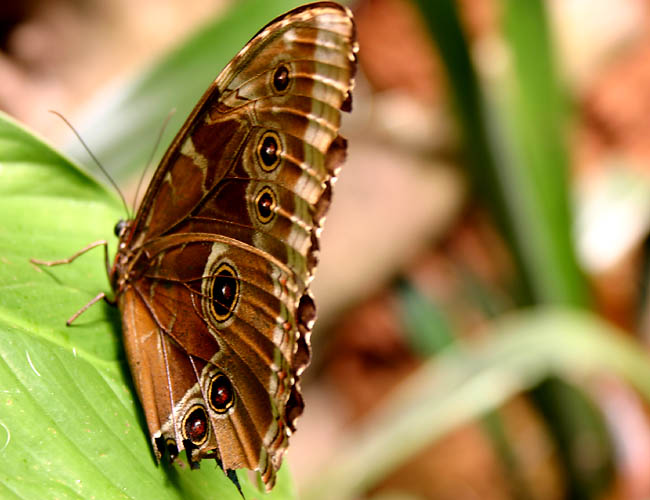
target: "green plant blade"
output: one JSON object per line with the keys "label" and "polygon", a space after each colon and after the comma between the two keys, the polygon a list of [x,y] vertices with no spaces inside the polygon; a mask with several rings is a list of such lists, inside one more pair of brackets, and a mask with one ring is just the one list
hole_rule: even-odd
{"label": "green plant blade", "polygon": [[462,351],[454,349],[427,362],[415,373],[393,391],[392,396],[352,435],[345,436],[341,441],[345,446],[306,490],[304,498],[311,500],[330,498],[344,499],[356,497],[376,484],[386,473],[451,431],[498,407],[513,396],[535,386],[551,375],[568,379],[607,373],[621,377],[637,389],[646,401],[650,400],[650,366],[647,355],[620,332],[591,314],[560,308],[543,308],[515,314],[495,322],[485,333],[485,340]]}
{"label": "green plant blade", "polygon": [[518,265],[522,283],[518,299],[523,303],[554,303],[586,306],[590,300],[586,284],[577,263],[571,234],[572,216],[570,212],[567,176],[567,157],[563,134],[567,120],[566,111],[555,73],[550,40],[544,7],[540,0],[502,0],[505,42],[500,48],[506,53],[505,59],[511,63],[487,85],[482,85],[476,73],[454,4],[451,0],[430,1],[416,0],[437,46],[444,64],[464,143],[468,167],[478,194],[485,200],[504,232]]}
{"label": "green plant blade", "polygon": [[[569,208],[568,165],[564,134],[567,117],[566,108],[555,72],[551,42],[544,4],[541,0],[503,0],[499,3],[503,26],[503,39],[492,40],[493,53],[501,57],[482,61],[492,68],[481,82],[478,78],[454,3],[450,0],[431,2],[416,0],[438,48],[445,66],[467,156],[467,165],[477,192],[487,204],[505,236],[517,266],[518,288],[513,295],[519,304],[559,304],[586,307],[589,303],[589,291],[576,259],[572,235],[573,219]],[[600,416],[579,403],[580,391],[574,387],[574,399],[561,396],[570,389],[557,379],[536,387],[533,396],[553,431],[557,443],[566,448],[575,428],[583,426],[597,427]],[[571,494],[577,498],[584,498],[601,488],[607,466],[590,474],[578,474],[579,466],[570,452],[562,454],[569,477]],[[609,447],[609,437],[602,433],[596,437],[601,448]],[[558,411],[553,406],[555,400],[575,406]]]}
{"label": "green plant blade", "polygon": [[568,107],[558,81],[545,4],[540,0],[502,0],[504,33],[510,52],[512,64],[505,85],[498,85],[490,92],[502,113],[504,133],[502,147],[510,149],[511,161],[502,162],[506,170],[508,195],[511,200],[511,217],[519,235],[518,244],[528,257],[529,273],[534,281],[539,302],[550,302],[586,306],[590,300],[585,281],[578,267],[572,234],[573,218],[569,205],[569,163],[565,140],[568,122]]}
{"label": "green plant blade", "polygon": [[[100,291],[109,292],[101,249],[95,249],[68,265],[39,269],[27,262],[30,258],[55,259],[69,256],[92,241],[109,237],[109,247],[114,248],[113,225],[124,214],[119,200],[82,171],[7,117],[0,113],[0,289],[0,497],[5,498],[86,498],[181,499],[206,498],[241,499],[238,491],[213,462],[204,461],[199,472],[176,466],[156,466],[145,425],[122,351],[118,312],[102,302],[92,307],[69,328],[64,321]],[[246,498],[291,498],[295,496],[285,467],[272,494],[262,495],[243,472],[239,476]]]}

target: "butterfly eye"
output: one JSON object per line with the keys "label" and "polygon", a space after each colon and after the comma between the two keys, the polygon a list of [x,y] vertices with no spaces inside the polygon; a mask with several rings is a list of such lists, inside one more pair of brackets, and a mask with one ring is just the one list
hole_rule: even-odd
{"label": "butterfly eye", "polygon": [[213,410],[219,413],[224,413],[233,406],[234,400],[234,391],[228,378],[223,374],[218,374],[211,380],[208,395],[208,400]]}
{"label": "butterfly eye", "polygon": [[282,92],[286,90],[289,85],[290,81],[289,71],[287,67],[281,64],[276,70],[273,76],[273,86],[278,92]]}
{"label": "butterfly eye", "polygon": [[117,237],[121,236],[125,230],[127,226],[127,221],[123,220],[119,220],[115,226],[114,228],[114,232]]}
{"label": "butterfly eye", "polygon": [[207,440],[208,432],[208,425],[207,414],[204,408],[200,405],[194,405],[189,411],[184,418],[182,427],[185,439],[189,439],[194,445],[199,446],[203,444]]}
{"label": "butterfly eye", "polygon": [[260,140],[257,152],[262,169],[267,172],[271,172],[273,170],[279,165],[281,158],[281,143],[279,137],[275,132],[267,131]]}
{"label": "butterfly eye", "polygon": [[272,190],[266,185],[258,194],[255,200],[258,218],[263,223],[268,223],[273,218],[277,204],[276,196]]}
{"label": "butterfly eye", "polygon": [[239,281],[233,268],[228,263],[222,263],[218,268],[215,274],[212,285],[212,304],[212,312],[216,320],[222,322],[226,320],[231,316],[236,304],[239,293]]}

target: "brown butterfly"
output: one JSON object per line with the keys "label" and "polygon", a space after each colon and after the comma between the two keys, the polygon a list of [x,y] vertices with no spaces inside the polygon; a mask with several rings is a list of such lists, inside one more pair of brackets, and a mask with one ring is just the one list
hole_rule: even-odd
{"label": "brown butterfly", "polygon": [[[162,159],[134,219],[117,223],[119,246],[109,277],[122,318],[125,350],[158,461],[166,454],[173,460],[185,448],[190,465],[197,466],[202,458],[215,458],[232,479],[234,468],[258,470],[268,490],[272,487],[296,420],[304,408],[298,379],[310,360],[310,334],[316,313],[309,287],[318,258],[318,242],[321,226],[331,198],[331,187],[346,152],[346,142],[339,134],[340,110],[349,111],[358,48],[351,11],[333,2],[319,2],[294,9],[263,27],[224,69],[197,104]],[[107,244],[103,241],[90,245],[67,260],[34,263],[45,265],[66,264],[88,249]],[[108,298],[102,292],[70,320],[99,300]]]}

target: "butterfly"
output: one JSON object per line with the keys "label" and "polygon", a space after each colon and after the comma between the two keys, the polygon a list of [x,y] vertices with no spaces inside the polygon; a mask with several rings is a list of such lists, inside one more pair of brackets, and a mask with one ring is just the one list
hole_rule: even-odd
{"label": "butterfly", "polygon": [[[270,491],[304,404],[300,389],[300,377],[310,360],[310,334],[315,318],[315,306],[309,288],[318,259],[320,230],[331,200],[332,185],[345,157],[347,143],[339,134],[341,111],[350,111],[358,48],[351,11],[333,2],[319,2],[296,8],[268,23],[239,51],[202,96],[162,158],[134,219],[117,223],[118,249],[112,266],[107,265],[114,300],[101,293],[71,319],[102,298],[117,304],[121,315],[126,356],[147,423],[156,459],[175,459],[183,449],[192,468],[205,458],[214,458],[233,481],[235,469],[246,468],[257,471]],[[107,242],[93,243],[67,260],[46,262],[32,259],[41,266],[68,263],[85,251]]]}

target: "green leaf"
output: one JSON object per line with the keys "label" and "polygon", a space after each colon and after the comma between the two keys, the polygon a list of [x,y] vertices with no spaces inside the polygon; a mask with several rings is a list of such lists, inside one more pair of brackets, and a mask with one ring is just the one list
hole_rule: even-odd
{"label": "green leaf", "polygon": [[401,314],[405,332],[411,348],[422,357],[432,356],[455,342],[454,335],[442,310],[426,298],[410,283],[405,280],[398,284],[397,292],[400,299],[402,309]]}
{"label": "green leaf", "polygon": [[[302,3],[297,0],[247,0],[234,3],[229,11],[210,22],[136,79],[106,91],[88,110],[85,119],[77,126],[82,136],[96,155],[119,180],[126,180],[134,170],[138,173],[143,169],[166,117],[172,109],[176,110],[166,129],[154,162],[156,163],[199,99],[221,70],[229,61],[260,28],[279,15]],[[87,158],[76,140],[70,143],[69,151],[76,157]]]}
{"label": "green leaf", "polygon": [[[304,498],[311,500],[333,498],[343,500],[360,496],[378,483],[387,473],[402,465],[405,461],[450,432],[498,407],[518,393],[535,387],[552,375],[566,380],[605,374],[613,374],[630,383],[640,394],[644,401],[650,401],[650,365],[647,354],[620,331],[591,314],[568,309],[547,307],[534,309],[504,317],[485,329],[482,342],[465,345],[463,349],[450,349],[423,364],[416,372],[392,391],[383,404],[351,433],[340,438],[345,445],[305,490]],[[603,450],[594,448],[594,428],[576,428],[576,438],[583,443],[582,453],[598,453]],[[573,391],[561,395],[573,397]]]}
{"label": "green leaf", "polygon": [[[573,217],[569,207],[568,162],[565,141],[567,109],[557,77],[544,2],[540,0],[503,0],[499,2],[503,25],[503,37],[484,41],[483,49],[489,45],[492,50],[488,57],[483,50],[482,66],[491,68],[479,79],[453,0],[426,1],[416,0],[437,45],[447,72],[452,99],[456,109],[467,158],[467,165],[476,190],[490,209],[495,220],[499,224],[515,260],[518,291],[513,294],[519,304],[560,304],[585,307],[589,305],[590,293],[577,261],[572,237]],[[547,420],[559,445],[564,447],[571,437],[573,429],[590,425],[600,419],[600,415],[588,414],[589,407],[580,404],[580,391],[575,387],[573,399],[564,396],[570,389],[557,380],[552,380],[534,390],[535,400],[545,416],[560,415],[552,405],[559,401],[566,403],[560,417]],[[603,482],[599,470],[594,470],[591,479],[577,473],[579,466],[569,453],[564,453],[572,496],[580,499],[598,489]],[[608,447],[608,436],[602,433],[598,436],[599,446]]]}
{"label": "green leaf", "polygon": [[416,0],[438,48],[446,70],[451,95],[457,114],[469,171],[477,192],[489,206],[495,219],[500,225],[516,260],[522,283],[518,299],[522,304],[549,303],[586,306],[589,302],[589,293],[583,276],[577,264],[571,231],[573,223],[569,205],[567,156],[564,133],[567,125],[567,110],[556,77],[552,50],[544,6],[540,0],[501,0],[505,39],[495,43],[498,56],[487,62],[492,64],[493,70],[485,81],[481,81],[475,69],[454,2],[450,0]]}
{"label": "green leaf", "polygon": [[[145,421],[134,391],[122,349],[118,312],[102,302],[90,308],[69,328],[64,321],[99,292],[110,292],[101,249],[96,249],[67,265],[39,269],[29,263],[29,258],[57,259],[69,256],[92,241],[107,238],[111,249],[115,248],[114,223],[124,215],[120,200],[73,164],[4,115],[0,114],[0,309],[0,497],[5,498],[104,498],[181,499],[206,498],[241,499],[237,490],[214,463],[204,461],[199,472],[178,466],[157,466],[151,450]],[[269,496],[261,494],[243,472],[239,476],[246,498],[291,498],[295,496],[285,467],[280,473],[279,483]]]}

